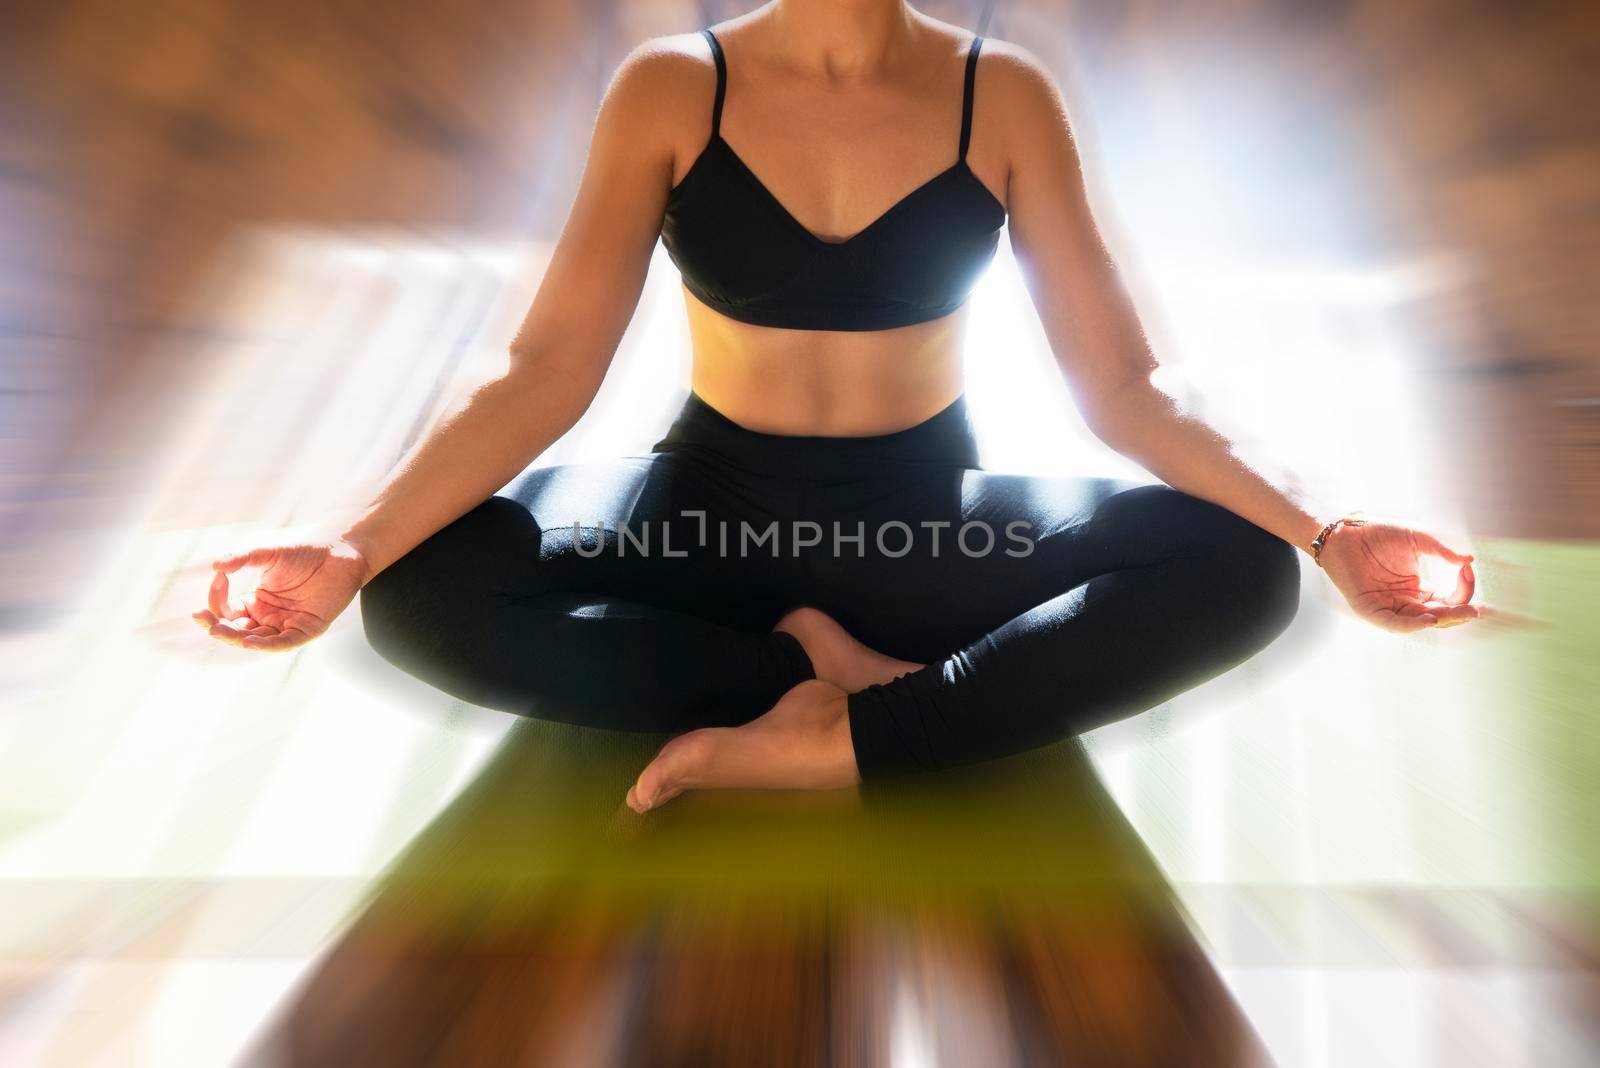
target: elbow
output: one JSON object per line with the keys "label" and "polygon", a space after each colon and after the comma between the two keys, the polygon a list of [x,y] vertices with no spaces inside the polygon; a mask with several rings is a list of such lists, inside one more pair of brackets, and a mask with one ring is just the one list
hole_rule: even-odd
{"label": "elbow", "polygon": [[1136,443],[1160,418],[1163,408],[1160,402],[1160,395],[1147,374],[1128,378],[1098,391],[1082,405],[1081,412],[1088,428],[1102,443],[1119,452]]}

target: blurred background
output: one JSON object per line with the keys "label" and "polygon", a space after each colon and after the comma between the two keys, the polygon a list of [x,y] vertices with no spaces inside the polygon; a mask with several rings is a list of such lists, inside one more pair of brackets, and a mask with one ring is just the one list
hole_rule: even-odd
{"label": "blurred background", "polygon": [[[208,639],[191,621],[219,551],[302,528],[368,497],[397,459],[476,382],[498,370],[570,204],[600,96],[621,57],[645,36],[697,30],[754,4],[469,0],[441,3],[12,0],[0,8],[0,1064],[213,1064],[260,1056],[409,843],[491,778],[524,726],[412,685],[365,652],[354,606],[327,637],[289,656],[252,657]],[[1326,502],[1431,524],[1477,553],[1481,598],[1543,624],[1392,636],[1347,617],[1313,567],[1295,627],[1261,658],[1163,708],[1089,736],[1075,794],[1114,839],[1137,843],[1216,986],[1207,1002],[1242,1019],[1271,1059],[1291,1064],[1600,1064],[1597,912],[1600,741],[1600,228],[1600,8],[1591,2],[1462,0],[996,0],[917,4],[927,14],[1026,46],[1053,67],[1067,95],[1097,210],[1171,376],[1242,446]],[[968,347],[970,394],[987,468],[1062,473],[1138,473],[1082,431],[1004,243],[976,296]],[[648,450],[687,389],[686,328],[678,279],[659,247],[642,301],[595,407],[539,464]],[[878,1047],[895,1064],[1022,1062],[1039,1033],[1018,1027],[980,1059],[949,1007],[990,1003],[937,986],[937,955],[914,955]],[[1036,1002],[1059,1014],[1088,1012],[1069,984]]]}

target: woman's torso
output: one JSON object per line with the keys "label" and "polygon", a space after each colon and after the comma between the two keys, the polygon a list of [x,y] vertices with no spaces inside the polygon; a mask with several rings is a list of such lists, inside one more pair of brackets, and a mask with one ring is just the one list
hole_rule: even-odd
{"label": "woman's torso", "polygon": [[[982,136],[981,94],[972,94],[966,156],[959,156],[970,34],[918,16],[908,40],[866,75],[794,71],[774,43],[778,29],[753,19],[735,19],[714,32],[725,58],[724,95],[716,134],[737,156],[735,163],[760,179],[756,190],[729,187],[728,195],[760,195],[798,233],[797,241],[843,245],[837,252],[853,254],[856,237],[899,244],[880,250],[902,260],[920,245],[934,257],[941,252],[941,209],[950,205],[981,216],[980,235],[1003,221],[1004,168],[995,146]],[[883,329],[799,329],[740,321],[705,304],[684,287],[693,350],[692,389],[710,405],[743,427],[766,433],[841,436],[881,435],[914,425],[945,409],[962,391],[962,340],[969,304],[934,318]],[[708,115],[685,123],[672,177],[676,188],[707,151]],[[893,208],[895,225],[914,223],[920,233],[879,234],[880,220]],[[955,188],[925,191],[946,198],[935,205],[919,189],[940,174]],[[959,160],[967,173],[952,174]]]}

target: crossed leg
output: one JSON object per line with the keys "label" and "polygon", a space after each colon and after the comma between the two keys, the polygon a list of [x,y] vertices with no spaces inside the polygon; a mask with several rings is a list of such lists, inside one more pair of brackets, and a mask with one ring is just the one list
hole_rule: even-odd
{"label": "crossed leg", "polygon": [[[372,648],[401,669],[462,700],[522,715],[612,729],[659,732],[747,722],[815,672],[797,638],[772,629],[794,598],[793,577],[778,561],[726,559],[698,548],[687,539],[683,511],[764,518],[773,496],[769,488],[725,477],[709,480],[681,455],[654,455],[534,469],[421,543],[370,581],[359,594],[364,631]],[[634,538],[617,533],[625,523]]]}
{"label": "crossed leg", "polygon": [[[462,699],[520,714],[614,729],[681,732],[642,773],[628,800],[642,811],[692,787],[824,787],[1007,756],[1142,711],[1245,660],[1282,633],[1298,608],[1298,562],[1294,548],[1227,510],[1168,487],[1088,479],[1041,479],[953,469],[909,470],[808,489],[719,467],[714,473],[679,453],[535,470],[428,539],[368,583],[361,595],[363,625],[372,647],[403,669]],[[757,522],[837,518],[873,529],[886,522],[943,524],[944,539],[918,538],[910,551],[890,555],[869,539],[857,554],[816,552],[801,558],[721,553],[680,540],[674,552],[619,551],[618,524],[644,529],[688,512]],[[957,532],[975,521],[1001,532],[1025,523],[1027,552],[1013,538],[972,556]]]}
{"label": "crossed leg", "polygon": [[1294,547],[1218,505],[1162,485],[1093,479],[1043,479],[970,471],[897,480],[898,489],[877,494],[869,513],[932,516],[951,534],[976,521],[995,531],[1026,522],[1031,549],[970,554],[948,539],[941,554],[927,540],[907,555],[822,556],[809,577],[808,597],[868,646],[925,666],[850,693],[814,680],[795,687],[765,715],[738,729],[696,731],[673,740],[641,775],[628,802],[642,812],[687,789],[725,786],[834,787],[910,771],[931,770],[1011,755],[1143,711],[1248,659],[1283,633],[1299,608],[1299,564]]}

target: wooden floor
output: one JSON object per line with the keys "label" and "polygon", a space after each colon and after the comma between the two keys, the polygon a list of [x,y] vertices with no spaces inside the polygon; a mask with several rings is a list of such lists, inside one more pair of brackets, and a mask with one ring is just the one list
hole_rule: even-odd
{"label": "wooden floor", "polygon": [[485,773],[416,840],[246,1062],[261,1065],[433,1064],[712,1065],[1255,1065],[1270,1063],[1254,1032],[1211,966],[1139,839],[1104,793],[1075,742],[935,782],[834,795],[736,794],[690,796],[643,821],[616,801],[658,740],[531,722],[518,723]]}

